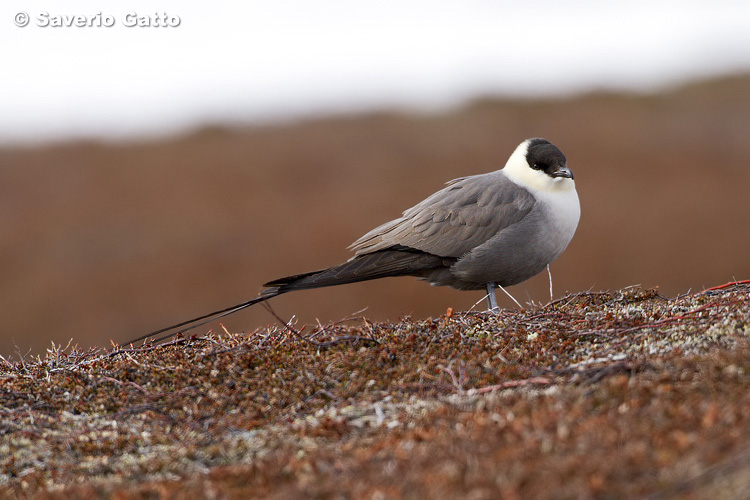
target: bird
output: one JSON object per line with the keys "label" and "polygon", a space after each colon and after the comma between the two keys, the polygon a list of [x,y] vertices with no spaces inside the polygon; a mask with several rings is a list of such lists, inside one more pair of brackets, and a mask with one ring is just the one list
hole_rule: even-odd
{"label": "bird", "polygon": [[436,286],[448,286],[460,290],[485,290],[489,310],[497,311],[495,289],[518,284],[540,273],[564,251],[575,233],[580,217],[580,205],[572,172],[562,151],[544,138],[530,138],[522,142],[513,152],[502,169],[487,173],[459,178],[448,182],[445,187],[403,212],[402,216],[376,227],[349,246],[354,254],[347,262],[325,269],[288,276],[267,282],[258,296],[251,300],[152,332],[129,343],[174,330],[185,331],[285,293],[389,277],[413,276]]}

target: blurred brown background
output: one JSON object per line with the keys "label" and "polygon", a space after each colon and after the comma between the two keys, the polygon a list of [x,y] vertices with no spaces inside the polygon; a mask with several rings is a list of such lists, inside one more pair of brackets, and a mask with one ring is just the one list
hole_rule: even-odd
{"label": "blurred brown background", "polygon": [[[740,76],[693,84],[661,94],[647,96],[598,94],[559,100],[529,101],[482,100],[448,113],[413,115],[395,112],[316,119],[299,123],[231,129],[213,128],[166,140],[121,144],[79,142],[38,147],[6,147],[0,150],[0,215],[3,318],[0,355],[41,353],[52,341],[65,344],[71,338],[82,347],[125,341],[156,328],[252,298],[266,280],[340,263],[351,255],[345,247],[371,228],[394,217],[453,178],[499,169],[520,141],[533,136],[545,137],[564,150],[575,173],[583,213],[578,231],[567,251],[552,265],[555,292],[610,289],[639,284],[673,295],[750,276],[750,140],[750,77]],[[290,294],[272,300],[275,311],[286,318],[296,315],[302,323],[341,319],[367,306],[366,316],[375,319],[440,315],[449,307],[467,310],[482,294],[430,287],[409,277]],[[230,331],[249,331],[276,321],[260,306],[221,320]],[[549,300],[545,273],[510,290],[521,302]],[[503,307],[513,304],[498,292]]]}

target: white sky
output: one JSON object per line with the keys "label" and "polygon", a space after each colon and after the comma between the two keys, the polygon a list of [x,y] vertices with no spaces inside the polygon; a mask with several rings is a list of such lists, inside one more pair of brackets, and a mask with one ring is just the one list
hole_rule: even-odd
{"label": "white sky", "polygon": [[[208,123],[254,122],[394,106],[429,110],[459,104],[479,95],[518,96],[556,95],[602,88],[650,90],[692,79],[750,69],[750,4],[747,0],[617,1],[388,0],[384,1],[276,0],[243,2],[175,0],[68,1],[4,0],[0,6],[0,143],[84,137],[128,138],[178,131]],[[39,27],[44,11],[51,16],[113,16],[114,27]],[[181,18],[178,27],[124,27],[125,17],[131,11],[143,16],[163,12]],[[29,14],[29,25],[20,28],[13,23],[18,12]]]}

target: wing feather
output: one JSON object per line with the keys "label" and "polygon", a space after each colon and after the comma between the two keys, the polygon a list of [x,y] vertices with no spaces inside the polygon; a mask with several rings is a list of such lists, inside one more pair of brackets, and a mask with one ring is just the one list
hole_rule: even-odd
{"label": "wing feather", "polygon": [[531,193],[512,182],[500,170],[492,173],[461,178],[450,182],[448,186],[403,213],[402,217],[379,226],[356,241],[349,247],[355,251],[355,257],[386,249],[395,245],[411,248],[442,257],[459,258],[487,241],[504,229],[520,221],[534,206],[535,200]]}

